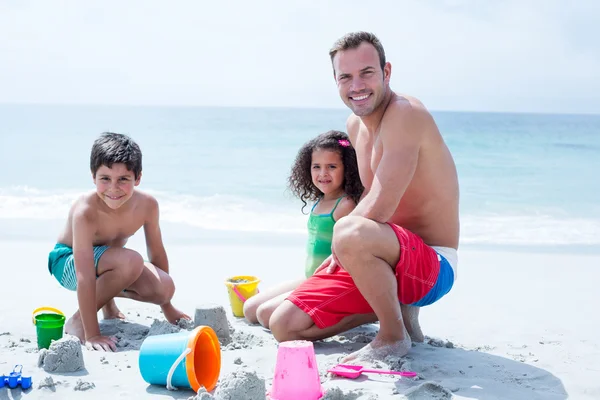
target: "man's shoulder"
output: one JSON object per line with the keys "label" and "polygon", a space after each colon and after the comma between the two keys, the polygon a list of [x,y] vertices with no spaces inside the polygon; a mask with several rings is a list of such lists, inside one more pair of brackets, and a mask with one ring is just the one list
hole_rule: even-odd
{"label": "man's shoulder", "polygon": [[382,132],[399,131],[410,132],[412,136],[418,136],[418,134],[427,132],[432,125],[433,119],[430,113],[421,101],[413,97],[405,95],[399,95],[395,94],[388,106],[381,122],[381,128]]}
{"label": "man's shoulder", "polygon": [[348,116],[348,117],[346,121],[346,131],[352,142],[354,138],[358,133],[360,127],[361,121],[360,117],[357,116],[353,113]]}
{"label": "man's shoulder", "polygon": [[429,112],[423,103],[415,97],[407,95],[394,93],[393,97],[390,102],[383,117],[401,117],[405,118],[418,117],[429,115]]}

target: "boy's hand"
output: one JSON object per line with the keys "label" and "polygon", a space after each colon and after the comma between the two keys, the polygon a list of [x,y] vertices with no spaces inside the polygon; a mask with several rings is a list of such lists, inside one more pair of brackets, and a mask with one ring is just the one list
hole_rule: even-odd
{"label": "boy's hand", "polygon": [[113,337],[103,336],[99,335],[94,337],[88,338],[86,341],[86,347],[93,350],[112,352],[116,352],[116,344],[117,340]]}
{"label": "boy's hand", "polygon": [[184,319],[191,320],[191,318],[186,314],[177,309],[169,302],[169,303],[161,306],[164,315],[166,320],[172,324],[177,324],[177,320],[178,321],[183,318]]}

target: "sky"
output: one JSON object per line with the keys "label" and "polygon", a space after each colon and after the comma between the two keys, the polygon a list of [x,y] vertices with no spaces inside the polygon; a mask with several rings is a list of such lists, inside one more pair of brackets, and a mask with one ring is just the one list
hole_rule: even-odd
{"label": "sky", "polygon": [[328,52],[335,40],[350,31],[364,30],[373,32],[380,38],[392,67],[391,86],[393,90],[417,97],[430,109],[463,111],[600,113],[600,2],[596,0],[563,1],[543,0],[419,0],[363,1],[347,0],[159,1],[155,0],[101,1],[0,0],[0,103],[97,104],[343,108],[333,77]]}

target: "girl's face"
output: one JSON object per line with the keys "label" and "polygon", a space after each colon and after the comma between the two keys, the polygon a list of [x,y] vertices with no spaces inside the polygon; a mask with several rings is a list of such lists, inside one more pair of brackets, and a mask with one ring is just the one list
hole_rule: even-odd
{"label": "girl's face", "polygon": [[311,175],[313,184],[326,196],[329,195],[336,195],[344,193],[342,185],[344,180],[344,167],[340,153],[336,151],[317,149],[312,152],[311,169]]}

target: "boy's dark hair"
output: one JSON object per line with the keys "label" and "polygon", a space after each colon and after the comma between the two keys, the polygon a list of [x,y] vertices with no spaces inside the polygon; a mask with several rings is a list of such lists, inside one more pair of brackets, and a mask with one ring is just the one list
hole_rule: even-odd
{"label": "boy's dark hair", "polygon": [[94,177],[99,168],[104,165],[110,168],[116,163],[123,163],[129,171],[133,172],[137,181],[142,171],[142,154],[139,146],[131,138],[126,135],[112,132],[104,132],[95,140],[91,150],[90,163],[91,171]]}
{"label": "boy's dark hair", "polygon": [[352,146],[347,135],[343,132],[332,130],[331,131],[321,134],[303,145],[297,155],[288,180],[289,190],[303,202],[302,213],[308,201],[316,201],[324,194],[313,184],[311,175],[312,153],[316,150],[320,150],[337,151],[341,156],[342,162],[344,166],[344,179],[342,186],[346,195],[350,197],[358,204],[364,188],[360,180],[355,150]]}
{"label": "boy's dark hair", "polygon": [[355,49],[359,47],[361,43],[366,42],[374,46],[378,54],[381,68],[383,70],[386,63],[386,58],[384,49],[380,41],[373,33],[361,31],[356,32],[352,32],[345,35],[336,41],[329,52],[332,64],[335,56],[339,51],[344,51],[350,49]]}

